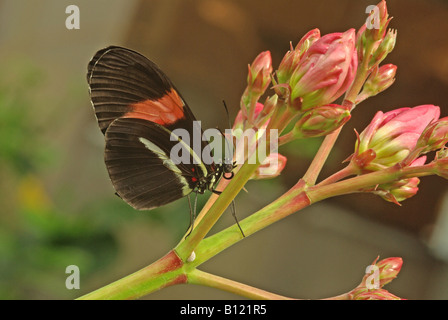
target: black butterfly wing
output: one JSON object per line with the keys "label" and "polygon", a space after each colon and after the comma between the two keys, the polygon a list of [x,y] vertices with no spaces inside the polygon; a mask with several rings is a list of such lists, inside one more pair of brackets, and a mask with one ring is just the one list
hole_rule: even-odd
{"label": "black butterfly wing", "polygon": [[[193,125],[195,119],[191,111],[167,76],[152,62],[137,52],[121,47],[108,47],[97,52],[88,65],[87,77],[92,102],[99,126],[106,139],[105,161],[112,183],[119,196],[136,209],[151,209],[174,201],[190,193],[201,178],[206,177],[212,170],[210,166],[203,163],[174,163],[170,157],[170,150],[179,141],[170,141],[171,130],[182,129],[191,135],[203,133]],[[197,156],[187,142],[184,146],[184,151]],[[205,147],[204,141],[201,148]]]}
{"label": "black butterfly wing", "polygon": [[133,207],[140,210],[147,210],[164,205],[187,195],[194,189],[197,176],[190,169],[197,167],[193,164],[175,164],[169,155],[175,141],[170,141],[170,131],[157,124],[142,119],[128,118],[120,118],[111,123],[106,133],[105,162],[112,182],[116,191],[120,197]]}
{"label": "black butterfly wing", "polygon": [[142,118],[162,125],[180,127],[185,126],[189,130],[195,118],[192,113],[170,80],[157,65],[142,55],[129,49],[115,46],[111,46],[97,52],[89,63],[87,77],[91,99],[100,128],[104,134],[111,123],[117,118],[124,117]]}

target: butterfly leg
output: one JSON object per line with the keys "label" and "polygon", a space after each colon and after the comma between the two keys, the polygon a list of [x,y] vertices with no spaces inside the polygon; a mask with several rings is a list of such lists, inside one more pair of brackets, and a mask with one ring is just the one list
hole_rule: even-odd
{"label": "butterfly leg", "polygon": [[197,198],[198,195],[196,191],[196,193],[193,210],[191,204],[190,196],[188,194],[188,200],[190,212],[190,225],[187,230],[189,230],[188,234],[185,237],[185,239],[190,235],[194,227],[194,224],[196,216]]}
{"label": "butterfly leg", "polygon": [[[239,223],[238,219],[236,215],[236,209],[235,202],[236,201],[232,200],[232,216],[233,216],[235,221],[238,226],[243,237],[245,237],[245,235]],[[220,191],[212,189],[211,191],[216,194],[219,195],[223,192],[221,191]]]}

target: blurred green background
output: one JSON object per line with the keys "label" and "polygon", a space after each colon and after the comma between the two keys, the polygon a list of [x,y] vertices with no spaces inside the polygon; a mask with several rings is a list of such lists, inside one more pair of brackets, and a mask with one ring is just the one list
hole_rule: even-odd
{"label": "blurred green background", "polygon": [[[140,269],[160,257],[177,244],[189,224],[188,203],[185,198],[151,212],[136,212],[115,196],[103,162],[104,139],[97,126],[89,98],[85,76],[87,63],[96,51],[110,44],[126,46],[138,51],[157,62],[175,83],[204,127],[227,127],[227,119],[221,101],[225,99],[233,118],[237,113],[240,95],[244,89],[248,64],[262,50],[271,50],[275,67],[289,47],[289,41],[295,43],[310,29],[318,27],[323,34],[357,28],[366,20],[365,8],[373,1],[327,1],[135,0],[42,0],[38,1],[0,0],[0,299],[73,299]],[[448,221],[447,182],[437,177],[422,178],[420,193],[399,207],[371,195],[349,195],[310,207],[242,241],[201,266],[207,271],[280,294],[300,298],[324,298],[346,292],[358,284],[366,267],[377,257],[402,256],[405,263],[399,277],[386,287],[395,294],[410,299],[448,299]],[[398,44],[385,62],[398,65],[397,81],[388,91],[361,104],[347,125],[323,172],[322,178],[343,167],[340,163],[352,152],[355,139],[353,127],[361,131],[377,111],[422,104],[440,104],[443,116],[448,115],[448,2],[442,1],[395,0],[388,3],[390,15],[394,17],[390,26],[398,29]],[[295,143],[280,151],[289,157],[284,174],[274,180],[251,182],[237,200],[237,215],[241,219],[279,196],[296,182],[305,171],[321,140],[313,139],[306,142]],[[145,299],[232,299],[240,297],[210,288],[182,285],[157,292]],[[81,275],[80,290],[67,290],[65,268],[70,265],[78,265]],[[73,4],[80,8],[80,30],[69,30],[65,27],[66,7]],[[231,215],[225,214],[215,228],[222,228],[233,223]]]}

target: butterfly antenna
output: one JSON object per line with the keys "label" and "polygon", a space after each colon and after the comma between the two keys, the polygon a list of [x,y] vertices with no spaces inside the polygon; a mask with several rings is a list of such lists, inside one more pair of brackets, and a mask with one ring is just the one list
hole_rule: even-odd
{"label": "butterfly antenna", "polygon": [[231,123],[228,109],[225,101],[223,99],[223,104],[226,111],[228,121],[228,125],[229,129],[232,129],[232,127]]}
{"label": "butterfly antenna", "polygon": [[[235,202],[236,201],[232,200],[232,215],[237,225],[240,230],[241,233],[244,238],[246,237],[243,231],[241,225],[240,227],[239,221],[236,215],[236,209]],[[221,191],[220,191],[212,189],[211,191],[216,194],[219,195],[223,192]]]}
{"label": "butterfly antenna", "polygon": [[[223,104],[226,111],[227,118],[228,120],[228,127],[231,131],[232,129],[232,127],[229,114],[229,111],[225,101],[223,99]],[[225,136],[221,130],[220,131],[224,138],[226,142],[227,150],[231,151],[230,150],[230,148],[229,143],[226,136]],[[231,159],[232,158],[233,160],[233,154],[235,151],[235,147],[232,143],[233,150]],[[225,161],[224,162],[227,160],[227,161],[231,161],[232,160],[224,158]],[[233,139],[233,135],[231,138]],[[227,154],[226,152],[225,154]],[[233,162],[229,162],[231,163]]]}
{"label": "butterfly antenna", "polygon": [[188,200],[190,216],[190,224],[187,230],[188,232],[188,233],[185,237],[185,239],[189,236],[192,231],[193,227],[193,220],[194,220],[192,208],[191,204],[190,195],[187,196]]}

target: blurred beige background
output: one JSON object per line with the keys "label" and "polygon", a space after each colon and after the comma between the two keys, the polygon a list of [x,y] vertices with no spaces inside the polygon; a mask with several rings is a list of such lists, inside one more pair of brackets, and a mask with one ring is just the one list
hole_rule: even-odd
{"label": "blurred beige background", "polygon": [[[21,0],[0,0],[0,88],[4,98],[0,102],[0,107],[12,99],[20,112],[0,120],[6,133],[18,128],[9,119],[24,118],[23,129],[10,136],[25,135],[13,145],[22,147],[0,154],[0,299],[73,299],[141,268],[163,255],[175,245],[188,225],[188,206],[185,198],[153,212],[135,212],[115,197],[103,161],[103,140],[90,105],[85,77],[87,63],[96,51],[110,44],[126,46],[139,51],[157,63],[175,83],[204,127],[228,127],[221,101],[225,99],[233,118],[236,114],[241,94],[245,86],[247,66],[260,51],[270,50],[276,67],[289,46],[289,41],[295,43],[310,29],[317,27],[323,34],[357,28],[365,22],[365,8],[376,1],[321,1],[141,0],[42,0],[34,2]],[[203,265],[204,270],[283,295],[299,298],[325,298],[346,292],[358,284],[367,265],[377,257],[402,256],[405,262],[400,276],[385,288],[399,296],[410,299],[448,299],[448,222],[447,181],[437,177],[422,178],[419,194],[399,207],[372,195],[350,195],[312,206],[240,242]],[[353,129],[363,130],[376,111],[423,104],[440,105],[443,117],[448,114],[448,3],[444,1],[397,0],[388,2],[392,28],[399,29],[396,47],[385,62],[398,65],[397,80],[391,88],[359,106],[344,131],[322,174],[322,178],[343,167],[339,164],[352,152],[355,139]],[[289,159],[284,174],[275,180],[248,183],[248,193],[237,197],[237,210],[240,219],[277,197],[295,183],[305,171],[319,140],[308,143],[298,143],[283,150]],[[240,297],[209,288],[184,285],[165,289],[145,298],[150,299],[236,299]],[[69,264],[79,265],[81,272],[81,289],[69,291],[65,287],[65,267]],[[80,30],[69,30],[65,27],[66,7],[73,4],[80,8]],[[23,158],[32,164],[36,153],[42,153],[42,164],[14,169],[23,149],[29,150]],[[231,215],[226,213],[216,227],[221,228],[234,222]]]}

